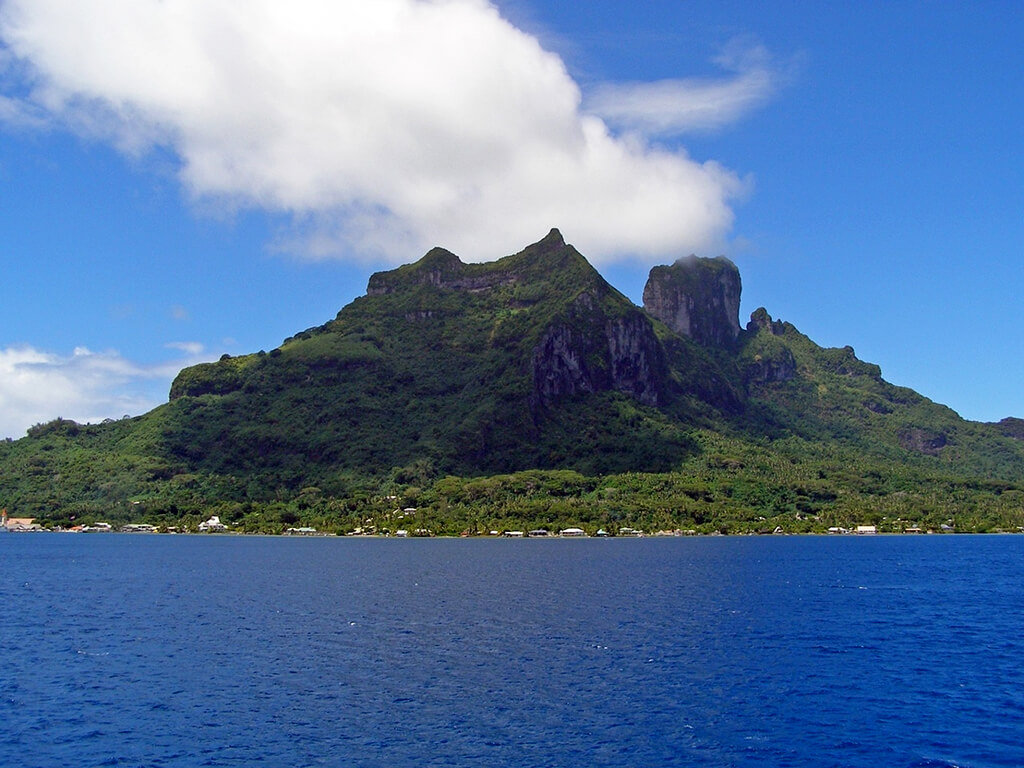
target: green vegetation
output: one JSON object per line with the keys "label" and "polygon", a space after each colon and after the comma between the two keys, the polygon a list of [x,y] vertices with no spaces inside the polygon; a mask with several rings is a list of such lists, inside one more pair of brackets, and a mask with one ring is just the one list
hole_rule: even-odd
{"label": "green vegetation", "polygon": [[60,419],[32,428],[24,439],[0,443],[0,503],[13,515],[37,518],[47,526],[134,522],[189,529],[214,514],[241,532],[277,532],[306,525],[328,533],[422,531],[450,535],[530,528],[719,532],[810,532],[871,523],[883,531],[950,528],[960,531],[1018,530],[1024,524],[1024,430],[1017,419],[989,425],[964,421],[949,409],[883,380],[878,367],[858,360],[851,348],[825,349],[760,309],[739,339],[725,347],[701,346],[652,319],[618,293],[555,233],[521,253],[490,264],[466,265],[439,248],[414,264],[372,277],[367,295],[343,309],[333,321],[290,337],[277,349],[187,368],[175,379],[168,403],[141,417],[87,426]]}

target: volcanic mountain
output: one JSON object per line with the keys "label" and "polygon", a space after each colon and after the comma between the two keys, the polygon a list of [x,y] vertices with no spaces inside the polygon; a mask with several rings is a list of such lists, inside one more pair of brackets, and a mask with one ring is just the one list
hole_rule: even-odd
{"label": "volcanic mountain", "polygon": [[371,276],[366,292],[325,324],[299,332],[274,349],[187,368],[172,383],[169,402],[140,417],[96,426],[59,420],[32,428],[25,439],[0,445],[0,492],[7,506],[42,516],[145,500],[171,513],[224,503],[289,502],[312,488],[318,497],[344,496],[367,479],[427,487],[445,476],[484,477],[533,470],[571,470],[589,477],[695,471],[753,477],[764,486],[803,467],[790,496],[814,504],[841,505],[844,467],[863,481],[874,473],[886,494],[901,492],[893,477],[965,478],[968,485],[995,483],[986,493],[1016,492],[1024,477],[1024,445],[1014,419],[996,425],[967,422],[950,409],[884,380],[878,367],[857,359],[852,348],[823,349],[793,327],[758,308],[743,327],[738,317],[742,281],[730,260],[689,257],[652,269],[641,309],[614,288],[554,229],[546,237],[520,252],[491,263],[465,263],[445,249],[435,248],[416,262]]}

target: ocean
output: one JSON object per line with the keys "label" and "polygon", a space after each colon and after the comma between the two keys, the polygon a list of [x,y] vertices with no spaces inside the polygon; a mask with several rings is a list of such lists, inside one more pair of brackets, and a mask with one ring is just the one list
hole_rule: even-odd
{"label": "ocean", "polygon": [[0,536],[3,600],[0,609],[0,766],[553,766],[810,766],[937,768],[1024,765],[1024,536],[735,537],[555,540],[298,538],[103,534],[11,534]]}

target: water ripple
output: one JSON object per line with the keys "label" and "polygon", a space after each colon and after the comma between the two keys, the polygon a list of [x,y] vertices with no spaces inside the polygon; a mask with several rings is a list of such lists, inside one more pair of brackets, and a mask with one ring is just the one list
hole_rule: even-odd
{"label": "water ripple", "polygon": [[235,538],[95,536],[9,536],[3,543],[4,564],[27,586],[2,603],[0,629],[6,664],[0,680],[0,764],[39,766],[408,766],[729,766],[981,768],[1024,765],[1024,675],[1018,663],[1024,646],[1024,537],[918,537],[652,540],[545,542],[242,539]]}

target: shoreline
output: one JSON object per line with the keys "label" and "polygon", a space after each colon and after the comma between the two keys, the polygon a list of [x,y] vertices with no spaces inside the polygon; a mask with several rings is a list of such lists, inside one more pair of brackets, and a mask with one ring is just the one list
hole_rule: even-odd
{"label": "shoreline", "polygon": [[1014,536],[1024,534],[1024,530],[968,531],[880,531],[872,533],[788,532],[738,532],[732,533],[710,532],[668,533],[664,532],[622,535],[581,535],[511,536],[500,534],[459,535],[437,534],[410,536],[400,536],[384,534],[362,534],[319,532],[297,534],[281,533],[234,531],[203,532],[199,531],[134,531],[112,530],[88,531],[40,528],[31,529],[8,529],[0,533],[23,534],[46,534],[184,537],[248,538],[257,537],[288,539],[350,539],[373,540],[397,539],[428,540],[434,539],[455,540],[463,539],[482,540],[530,539],[537,540],[609,540],[723,538],[738,538],[807,537],[868,539],[872,538],[958,536]]}

